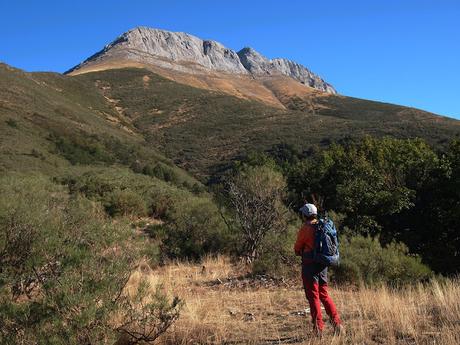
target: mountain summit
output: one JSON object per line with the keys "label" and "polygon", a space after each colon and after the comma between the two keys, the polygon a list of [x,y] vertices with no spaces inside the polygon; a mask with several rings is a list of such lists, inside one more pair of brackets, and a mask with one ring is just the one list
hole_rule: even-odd
{"label": "mountain summit", "polygon": [[[302,65],[293,61],[285,59],[268,59],[251,48],[245,48],[237,52],[224,46],[218,42],[210,40],[203,40],[190,34],[143,27],[138,27],[124,33],[97,53],[65,73],[70,74],[79,74],[97,70],[127,67],[151,67],[154,71],[177,81],[183,82],[204,88],[217,89],[233,84],[230,88],[233,91],[237,90],[245,96],[245,88],[254,89],[256,94],[262,98],[266,96],[259,93],[255,87],[237,85],[250,79],[264,82],[268,79],[275,79],[282,77],[287,77],[301,84],[329,94],[336,94],[336,90],[321,78]],[[244,78],[238,82],[228,81],[232,77]],[[184,74],[193,75],[193,78],[184,78]],[[179,80],[174,72],[182,73]],[[210,82],[209,77],[215,78]]]}
{"label": "mountain summit", "polygon": [[[74,71],[95,63],[110,59],[125,59],[132,60],[144,63],[152,63],[156,64],[162,61],[164,65],[171,65],[167,62],[187,63],[194,63],[206,69],[231,73],[247,74],[246,70],[240,61],[237,53],[225,47],[221,44],[217,42],[208,40],[202,40],[186,33],[168,31],[143,27],[138,27],[124,33],[115,40],[106,46],[100,51],[66,73]],[[184,65],[181,70],[185,69]]]}

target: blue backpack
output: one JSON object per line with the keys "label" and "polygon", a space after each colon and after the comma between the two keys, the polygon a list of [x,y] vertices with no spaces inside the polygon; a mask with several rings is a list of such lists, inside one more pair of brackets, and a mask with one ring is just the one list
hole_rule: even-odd
{"label": "blue backpack", "polygon": [[315,235],[315,246],[313,252],[305,253],[304,258],[313,259],[314,262],[327,266],[337,266],[339,263],[339,244],[337,230],[332,220],[328,218],[320,218],[315,226],[316,230]]}

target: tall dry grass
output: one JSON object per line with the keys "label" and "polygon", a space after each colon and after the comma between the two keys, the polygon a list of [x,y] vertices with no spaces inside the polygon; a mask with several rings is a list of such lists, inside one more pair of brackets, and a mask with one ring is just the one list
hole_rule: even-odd
{"label": "tall dry grass", "polygon": [[241,276],[246,273],[244,266],[232,265],[227,257],[206,258],[200,265],[176,262],[155,270],[141,269],[133,274],[128,288],[133,288],[143,279],[147,279],[153,287],[161,283],[168,294],[180,296],[185,302],[180,318],[168,332],[158,342],[162,344],[316,344],[437,344],[456,345],[460,344],[460,281],[456,279],[430,282],[396,290],[383,286],[375,288],[361,287],[356,289],[335,287],[331,288],[330,292],[341,314],[346,330],[346,336],[334,337],[330,326],[326,328],[322,341],[313,337],[309,315],[304,315],[307,304],[299,281],[293,286],[263,287],[230,287],[225,284],[213,284],[228,278]]}

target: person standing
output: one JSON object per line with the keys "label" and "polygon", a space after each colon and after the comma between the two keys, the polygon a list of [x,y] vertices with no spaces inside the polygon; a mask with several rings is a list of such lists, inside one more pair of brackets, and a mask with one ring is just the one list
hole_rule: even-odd
{"label": "person standing", "polygon": [[307,203],[299,210],[303,220],[303,226],[298,230],[297,239],[294,248],[295,254],[302,257],[302,281],[307,301],[308,300],[314,331],[317,336],[321,336],[324,326],[321,310],[321,303],[323,304],[326,312],[329,317],[334,328],[334,334],[339,335],[343,333],[344,329],[337,309],[332,299],[328,293],[328,287],[327,266],[323,264],[318,263],[313,260],[313,254],[315,243],[315,233],[317,228],[318,220],[317,207],[313,204]]}

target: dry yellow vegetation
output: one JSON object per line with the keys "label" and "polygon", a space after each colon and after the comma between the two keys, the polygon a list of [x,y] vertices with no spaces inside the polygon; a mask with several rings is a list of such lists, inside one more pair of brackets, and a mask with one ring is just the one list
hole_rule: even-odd
{"label": "dry yellow vegetation", "polygon": [[[69,75],[74,76],[82,74],[108,70],[126,68],[130,67],[146,69],[178,83],[206,90],[222,92],[239,98],[256,100],[276,108],[285,109],[284,103],[292,97],[298,97],[304,99],[308,99],[312,97],[327,97],[329,94],[305,85],[289,77],[283,75],[266,77],[260,77],[256,78],[246,75],[229,74],[224,72],[204,70],[202,66],[198,65],[194,65],[195,70],[192,74],[187,67],[191,63],[179,62],[172,63],[166,59],[159,59],[161,64],[157,65],[127,60],[121,60],[113,59],[96,63],[71,72]],[[179,66],[184,66],[185,71],[176,70]]]}
{"label": "dry yellow vegetation", "polygon": [[313,337],[309,316],[305,311],[308,306],[299,282],[280,282],[276,285],[237,279],[245,274],[244,266],[232,264],[227,257],[206,258],[201,264],[193,264],[177,262],[152,270],[144,265],[132,275],[128,288],[135,288],[142,279],[146,279],[153,288],[161,283],[168,294],[181,297],[185,302],[180,318],[159,340],[159,344],[363,344],[438,344],[455,345],[460,344],[460,281],[456,280],[436,281],[396,290],[385,287],[370,288],[332,287],[331,294],[338,307],[346,329],[345,336],[333,337],[332,327],[328,324],[321,340]]}

